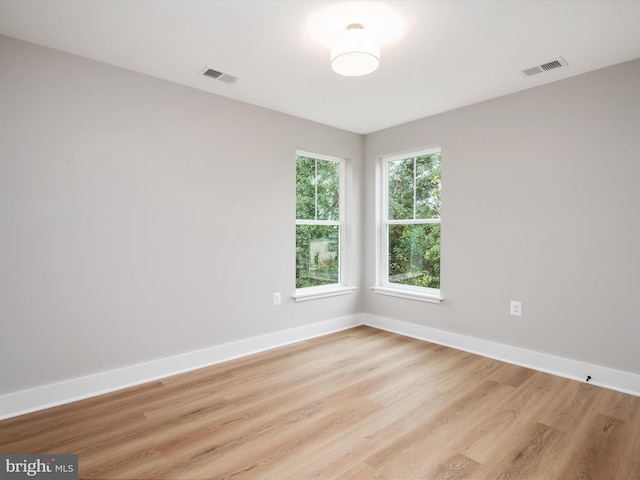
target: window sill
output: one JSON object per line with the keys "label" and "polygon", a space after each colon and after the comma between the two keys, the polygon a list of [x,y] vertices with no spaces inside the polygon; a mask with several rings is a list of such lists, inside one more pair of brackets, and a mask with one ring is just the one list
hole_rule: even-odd
{"label": "window sill", "polygon": [[306,289],[297,290],[291,297],[297,302],[312,300],[328,297],[342,295],[346,294],[350,294],[358,287],[344,286],[339,286],[335,287],[318,290],[315,289],[311,291],[305,291]]}
{"label": "window sill", "polygon": [[387,287],[372,287],[375,293],[392,296],[425,302],[438,304],[445,300],[440,296],[435,294],[431,294],[423,293],[391,288]]}

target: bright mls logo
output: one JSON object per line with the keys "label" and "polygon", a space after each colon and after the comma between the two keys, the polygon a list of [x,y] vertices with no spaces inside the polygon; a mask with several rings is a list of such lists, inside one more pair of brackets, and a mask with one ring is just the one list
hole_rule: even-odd
{"label": "bright mls logo", "polygon": [[60,480],[78,480],[78,455],[0,455],[0,479],[4,480],[33,479]]}

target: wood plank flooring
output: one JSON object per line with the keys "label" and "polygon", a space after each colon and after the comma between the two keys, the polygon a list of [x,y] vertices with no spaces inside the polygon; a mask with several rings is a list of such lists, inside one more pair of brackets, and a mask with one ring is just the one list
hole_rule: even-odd
{"label": "wood plank flooring", "polygon": [[79,454],[80,479],[350,479],[591,479],[614,480],[640,479],[640,398],[366,327],[356,328],[128,389],[0,422],[0,453]]}

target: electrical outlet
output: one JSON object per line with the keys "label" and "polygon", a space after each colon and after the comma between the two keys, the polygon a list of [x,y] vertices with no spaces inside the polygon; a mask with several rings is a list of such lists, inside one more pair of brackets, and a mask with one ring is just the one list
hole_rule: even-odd
{"label": "electrical outlet", "polygon": [[522,306],[521,302],[517,301],[511,301],[510,304],[510,314],[514,316],[521,316],[522,314]]}
{"label": "electrical outlet", "polygon": [[280,305],[281,303],[281,293],[279,292],[274,292],[273,295],[273,304],[276,305]]}

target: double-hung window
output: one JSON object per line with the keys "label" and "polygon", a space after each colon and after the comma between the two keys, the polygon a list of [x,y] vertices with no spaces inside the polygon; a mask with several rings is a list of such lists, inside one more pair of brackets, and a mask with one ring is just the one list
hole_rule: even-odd
{"label": "double-hung window", "polygon": [[428,301],[437,302],[441,301],[440,290],[440,256],[441,222],[440,214],[441,164],[441,152],[439,147],[400,155],[390,156],[382,159],[381,206],[378,283],[375,289],[377,292]]}
{"label": "double-hung window", "polygon": [[324,296],[322,292],[345,293],[340,290],[344,285],[344,173],[345,163],[343,159],[298,151],[296,162],[296,299],[313,298],[313,295]]}

